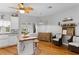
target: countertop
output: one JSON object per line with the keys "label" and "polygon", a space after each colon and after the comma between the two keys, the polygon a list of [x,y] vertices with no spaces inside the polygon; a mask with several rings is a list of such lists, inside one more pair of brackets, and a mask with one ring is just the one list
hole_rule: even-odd
{"label": "countertop", "polygon": [[27,38],[20,37],[22,38],[18,41],[23,41],[34,40],[38,38],[36,37],[25,37]]}

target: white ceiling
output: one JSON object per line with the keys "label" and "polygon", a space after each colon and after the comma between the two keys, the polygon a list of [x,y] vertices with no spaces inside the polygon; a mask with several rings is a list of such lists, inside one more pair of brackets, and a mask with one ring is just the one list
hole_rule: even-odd
{"label": "white ceiling", "polygon": [[[30,13],[30,15],[35,16],[46,16],[57,13],[58,12],[71,8],[74,6],[79,5],[79,4],[74,4],[62,3],[58,4],[60,3],[50,3],[52,4],[48,3],[44,3],[42,4],[29,4],[34,8],[33,12]],[[53,7],[49,9],[48,7],[51,6]]]}
{"label": "white ceiling", "polygon": [[17,3],[0,3],[0,12],[15,12],[15,9],[9,8],[11,7],[15,7],[16,9]]}
{"label": "white ceiling", "polygon": [[[29,4],[25,3],[25,6],[29,6],[28,5],[32,6],[34,10],[29,14],[27,15],[34,16],[46,16],[54,14],[63,10],[65,10],[73,7],[79,5],[79,4],[75,3],[31,3]],[[15,9],[9,8],[11,7],[15,7],[16,8],[17,7],[17,3],[0,3],[0,12],[15,12]],[[51,6],[53,7],[49,9],[48,7]]]}

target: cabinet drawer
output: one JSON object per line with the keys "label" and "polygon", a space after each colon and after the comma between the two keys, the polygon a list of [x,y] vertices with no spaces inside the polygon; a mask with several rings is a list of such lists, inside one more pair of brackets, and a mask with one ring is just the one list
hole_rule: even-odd
{"label": "cabinet drawer", "polygon": [[41,40],[46,41],[50,41],[51,39],[51,33],[38,33],[38,39]]}
{"label": "cabinet drawer", "polygon": [[9,42],[8,43],[8,39],[1,39],[0,42],[0,48],[8,46]]}

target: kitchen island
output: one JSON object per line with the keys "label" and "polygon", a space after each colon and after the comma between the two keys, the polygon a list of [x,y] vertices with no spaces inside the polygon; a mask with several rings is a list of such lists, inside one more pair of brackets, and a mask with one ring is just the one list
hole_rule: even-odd
{"label": "kitchen island", "polygon": [[19,56],[20,55],[30,55],[34,54],[35,50],[34,49],[35,45],[34,44],[34,40],[38,38],[36,37],[23,37],[21,36],[18,42],[17,48]]}

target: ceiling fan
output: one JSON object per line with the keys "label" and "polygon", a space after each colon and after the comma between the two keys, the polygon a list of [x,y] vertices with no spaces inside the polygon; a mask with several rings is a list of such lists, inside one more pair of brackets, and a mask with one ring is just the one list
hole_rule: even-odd
{"label": "ceiling fan", "polygon": [[17,10],[16,11],[16,12],[25,13],[29,13],[34,10],[33,9],[31,6],[27,6],[27,7],[23,4],[25,3],[19,3],[16,8],[12,7],[9,7]]}

